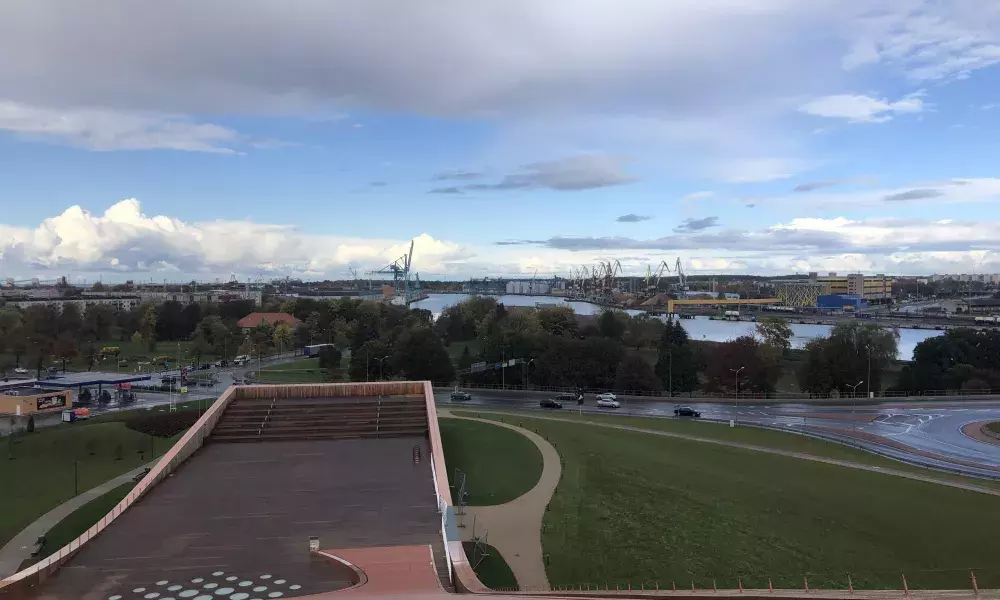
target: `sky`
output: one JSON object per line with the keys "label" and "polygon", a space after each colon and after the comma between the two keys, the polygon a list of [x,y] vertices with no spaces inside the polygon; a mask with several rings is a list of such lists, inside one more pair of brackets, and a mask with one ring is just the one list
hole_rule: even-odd
{"label": "sky", "polygon": [[412,267],[423,279],[562,275],[600,261],[619,260],[625,273],[639,275],[680,258],[686,272],[764,275],[814,271],[908,274],[1000,272],[1000,3],[990,0],[445,0],[405,2],[382,0],[181,0],[153,3],[136,0],[9,0],[0,9],[0,98],[0,276],[85,281],[295,277],[339,279],[383,267],[415,245]]}

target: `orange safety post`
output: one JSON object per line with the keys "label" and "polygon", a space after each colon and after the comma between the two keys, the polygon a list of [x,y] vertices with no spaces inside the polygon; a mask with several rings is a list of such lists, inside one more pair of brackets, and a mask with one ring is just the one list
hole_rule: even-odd
{"label": "orange safety post", "polygon": [[676,591],[676,586],[675,581],[672,581],[672,588],[675,593]]}
{"label": "orange safety post", "polygon": [[849,593],[852,594],[853,594],[854,590],[852,582],[850,575],[848,575],[848,581]]}
{"label": "orange safety post", "polygon": [[803,576],[804,580],[804,589],[807,594],[809,591],[808,581],[806,576],[805,575]]}
{"label": "orange safety post", "polygon": [[716,581],[713,577],[713,590],[716,594],[718,592],[717,585],[716,586]]}
{"label": "orange safety post", "polygon": [[974,572],[970,569],[970,574],[973,588],[975,596],[978,597],[979,595],[979,590]]}
{"label": "orange safety post", "polygon": [[910,595],[906,578],[905,579],[905,574],[901,574],[905,597],[908,599],[910,598]]}
{"label": "orange safety post", "polygon": [[742,585],[741,578],[738,577],[738,589],[739,593],[743,593],[743,587]]}
{"label": "orange safety post", "polygon": [[768,588],[770,593],[773,593],[773,587],[772,582],[770,577],[769,576],[768,583]]}

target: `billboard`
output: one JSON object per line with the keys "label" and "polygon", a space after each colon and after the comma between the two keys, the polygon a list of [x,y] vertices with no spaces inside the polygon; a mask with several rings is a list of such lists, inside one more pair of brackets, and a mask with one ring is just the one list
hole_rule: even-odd
{"label": "billboard", "polygon": [[41,396],[36,397],[36,410],[43,410],[62,407],[66,407],[66,395],[63,391],[59,393]]}

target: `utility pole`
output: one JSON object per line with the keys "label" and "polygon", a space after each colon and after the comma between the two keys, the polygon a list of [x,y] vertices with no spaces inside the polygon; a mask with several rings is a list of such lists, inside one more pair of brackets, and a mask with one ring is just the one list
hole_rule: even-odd
{"label": "utility pole", "polygon": [[738,369],[730,369],[730,371],[734,373],[735,381],[735,391],[736,407],[737,411],[735,416],[734,421],[738,423],[738,419],[739,381],[739,376],[741,371],[745,369],[745,366],[742,366]]}
{"label": "utility pole", "polygon": [[668,377],[668,392],[670,397],[673,398],[672,389],[672,347],[668,351],[669,376]]}
{"label": "utility pole", "polygon": [[871,394],[871,347],[870,342],[867,347],[867,355],[868,359],[867,366],[868,367],[867,372],[867,390],[866,394],[869,399],[872,397]]}

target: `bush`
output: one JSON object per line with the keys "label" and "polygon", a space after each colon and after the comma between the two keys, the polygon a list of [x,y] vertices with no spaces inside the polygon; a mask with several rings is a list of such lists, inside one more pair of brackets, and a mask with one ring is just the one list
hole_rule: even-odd
{"label": "bush", "polygon": [[147,414],[130,417],[123,422],[130,429],[158,437],[169,438],[189,428],[201,417],[197,411],[190,410],[170,413]]}

